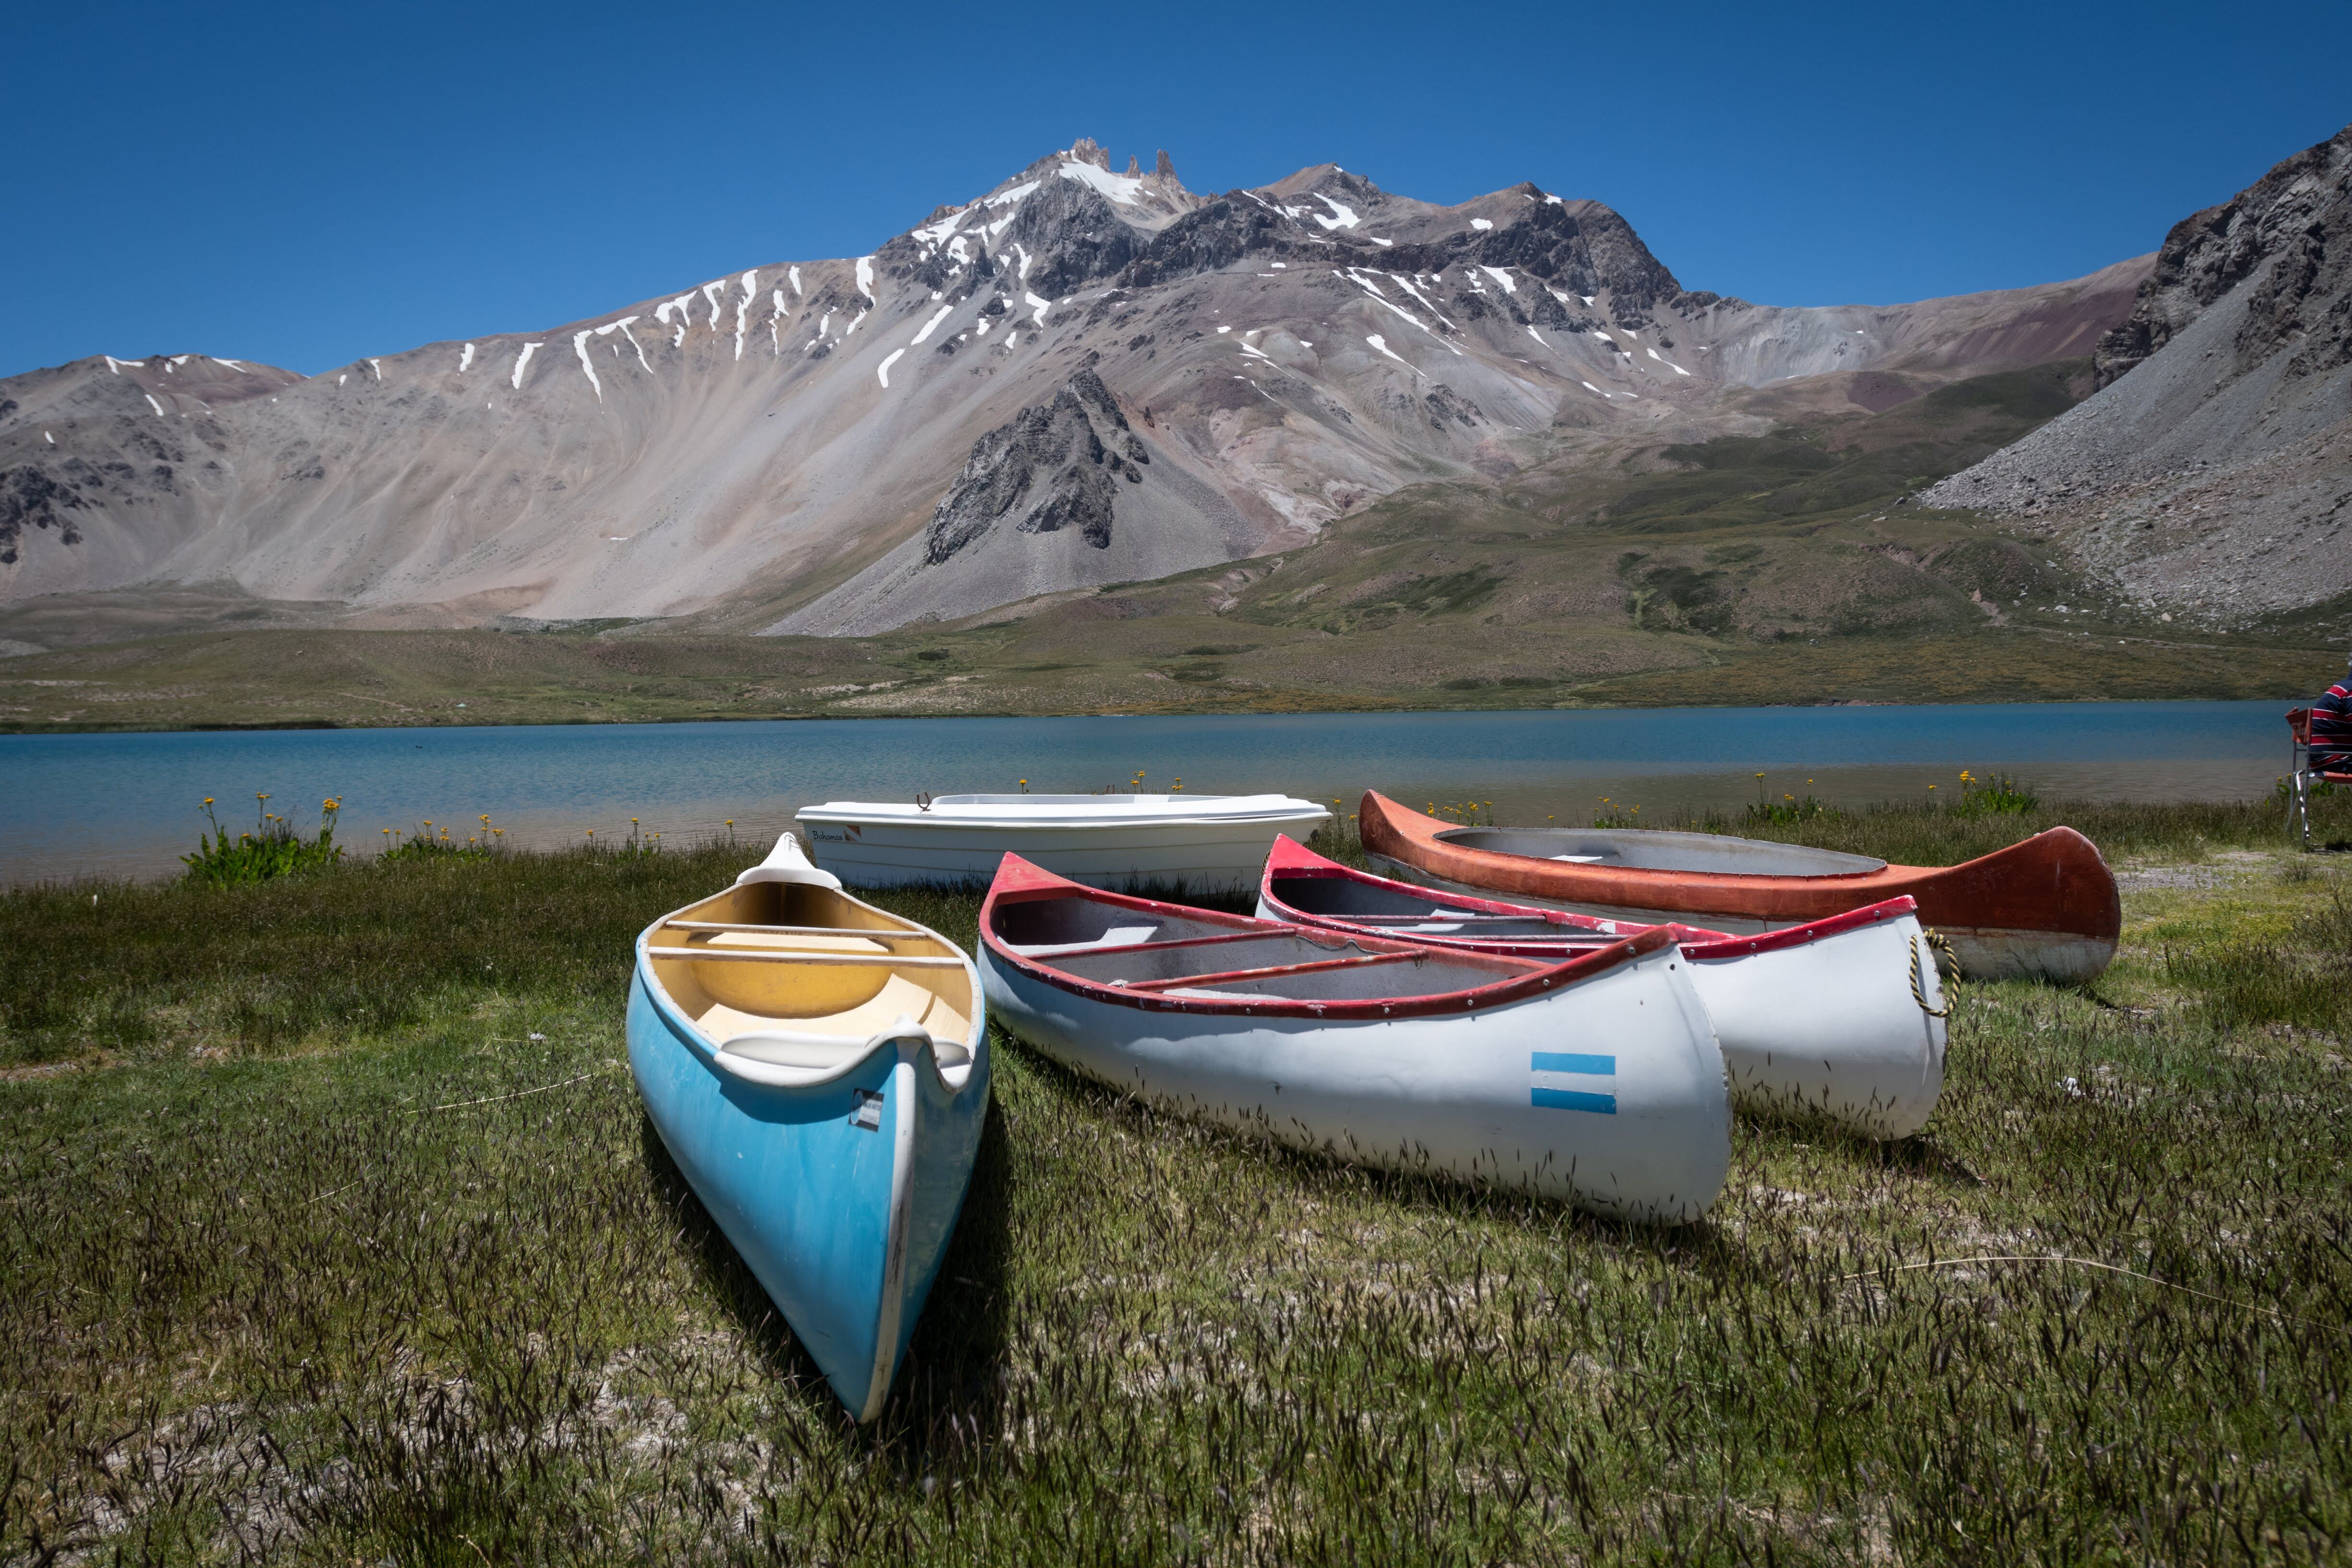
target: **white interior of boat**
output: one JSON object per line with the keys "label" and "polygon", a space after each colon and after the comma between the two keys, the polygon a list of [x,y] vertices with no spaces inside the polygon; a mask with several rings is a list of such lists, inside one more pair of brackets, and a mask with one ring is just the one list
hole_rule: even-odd
{"label": "white interior of boat", "polygon": [[1082,979],[1158,994],[1252,999],[1361,1000],[1446,994],[1489,984],[1519,971],[1521,966],[1458,954],[1371,952],[1346,936],[1297,930],[1259,931],[1151,914],[1076,896],[1020,901],[998,908],[995,931],[1013,951]]}
{"label": "white interior of boat", "polygon": [[1152,821],[1166,825],[1179,822],[1268,819],[1291,822],[1328,819],[1328,809],[1309,802],[1278,795],[1224,796],[1206,795],[1118,793],[1097,795],[1053,794],[953,794],[915,802],[830,801],[800,810],[796,819],[804,823],[890,822],[918,826],[1053,825],[1102,826]]}
{"label": "white interior of boat", "polygon": [[1401,937],[1442,936],[1498,941],[1558,942],[1564,946],[1599,946],[1620,939],[1616,935],[1597,931],[1584,925],[1550,921],[1536,916],[1497,914],[1433,903],[1423,890],[1383,887],[1339,877],[1276,876],[1271,884],[1274,895],[1290,908],[1304,913],[1374,927]]}
{"label": "white interior of boat", "polygon": [[1668,871],[1801,877],[1859,875],[1884,869],[1887,862],[1874,858],[1806,847],[1706,834],[1618,829],[1462,827],[1444,830],[1436,837],[1450,845],[1553,860]]}
{"label": "white interior of boat", "polygon": [[973,975],[962,954],[941,937],[827,886],[822,879],[750,880],[679,911],[653,931],[647,944],[655,979],[716,1050],[816,1079],[861,1059],[877,1038],[928,1032],[940,1073],[951,1086],[961,1087],[972,1064]]}
{"label": "white interior of boat", "polygon": [[946,795],[933,798],[932,806],[1083,805],[1108,810],[1160,808],[1197,802],[1223,805],[1235,798],[1281,799],[1277,796],[1232,797],[1210,795],[1124,794],[980,794]]}
{"label": "white interior of boat", "polygon": [[1230,934],[1236,928],[1213,921],[1127,908],[1103,901],[1073,897],[1019,901],[998,908],[995,931],[1000,939],[1024,955],[1041,957],[1105,946],[1129,946],[1146,942],[1161,942]]}

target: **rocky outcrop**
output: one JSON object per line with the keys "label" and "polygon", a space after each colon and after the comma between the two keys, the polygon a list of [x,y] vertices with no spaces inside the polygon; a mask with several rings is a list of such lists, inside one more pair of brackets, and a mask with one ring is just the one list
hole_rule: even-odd
{"label": "rocky outcrop", "polygon": [[1141,248],[1146,239],[1122,220],[1109,201],[1090,186],[1068,179],[1048,179],[1022,204],[1005,238],[1034,258],[1022,282],[1025,290],[1049,299],[1066,296],[1097,279],[1113,276],[1126,267]]}
{"label": "rocky outcrop", "polygon": [[1008,519],[1018,531],[1034,534],[1075,528],[1092,547],[1109,547],[1119,481],[1140,484],[1149,456],[1099,376],[1090,368],[1078,371],[1051,401],[1027,407],[1012,421],[981,437],[925,531],[924,563],[939,566]]}
{"label": "rocky outcrop", "polygon": [[1131,260],[1118,280],[1121,288],[1145,288],[1231,267],[1255,254],[1264,253],[1267,259],[1287,257],[1296,247],[1296,227],[1277,211],[1237,190],[1213,200],[1177,221],[1150,239]]}
{"label": "rocky outcrop", "polygon": [[2263,272],[2232,342],[2234,372],[2242,374],[2298,339],[2302,350],[2285,368],[2296,377],[2335,368],[2352,360],[2352,126],[2337,135],[2276,165],[2264,178],[2232,199],[2184,218],[2169,232],[2130,318],[2102,339],[2095,359],[2098,385],[2105,387],[2163,348],[2198,315],[2260,269]]}
{"label": "rocky outcrop", "polygon": [[61,476],[53,476],[31,466],[0,469],[0,564],[14,564],[19,557],[19,542],[26,528],[58,530],[62,544],[79,544],[80,536],[67,514],[86,505],[79,485]]}
{"label": "rocky outcrop", "polygon": [[2352,521],[2352,127],[2281,164],[2241,195],[2174,226],[2127,319],[2102,338],[2095,358],[2098,393],[2021,441],[1923,492],[1926,502],[2024,518],[2048,530],[2122,594],[2223,627],[2323,603],[2352,590],[2352,554],[2343,531]]}

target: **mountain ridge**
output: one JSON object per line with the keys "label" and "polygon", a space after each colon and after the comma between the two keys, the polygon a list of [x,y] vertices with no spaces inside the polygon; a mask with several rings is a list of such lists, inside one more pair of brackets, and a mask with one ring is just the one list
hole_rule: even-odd
{"label": "mountain ridge", "polygon": [[1921,500],[2016,521],[2060,542],[2083,567],[2124,597],[2214,626],[2315,614],[2337,632],[2352,626],[2352,552],[2344,548],[2343,529],[2352,521],[2352,126],[2283,161],[2237,196],[2185,217],[2169,231],[2129,316],[2104,337],[2094,358],[2098,389],[2092,397],[2000,452],[1932,487]]}
{"label": "mountain ridge", "polygon": [[[2120,320],[2145,258],[2067,283],[1897,306],[1786,309],[1685,290],[1620,214],[1522,184],[1446,207],[1412,200],[1330,164],[1217,196],[1185,190],[1166,154],[1117,174],[1102,148],[1083,139],[856,258],[767,264],[550,330],[422,345],[304,378],[234,361],[89,359],[0,382],[0,600],[227,584],[265,602],[340,605],[374,624],[489,625],[505,618],[679,617],[748,629],[856,632],[971,614],[1037,593],[1168,574],[1295,546],[1370,500],[1433,479],[1491,482],[1578,442],[1748,428],[1738,398],[1775,383],[1885,372],[1905,387],[2081,353]],[[1109,514],[1076,529],[965,524],[944,553],[927,545],[983,444],[1062,397],[1083,372],[1108,396],[1087,419],[1094,445],[1126,465],[1111,489],[1066,473],[1039,491],[1087,489]]]}

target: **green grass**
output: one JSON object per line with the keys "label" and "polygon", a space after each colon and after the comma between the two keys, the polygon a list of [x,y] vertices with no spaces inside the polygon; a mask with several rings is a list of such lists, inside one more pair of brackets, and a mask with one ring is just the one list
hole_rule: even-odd
{"label": "green grass", "polygon": [[[2132,865],[2124,960],[2089,991],[1969,984],[1955,1018],[1947,1095],[1926,1134],[1882,1148],[1808,1123],[1739,1123],[1730,1184],[1706,1223],[1671,1232],[1617,1226],[1505,1194],[1367,1173],[1166,1119],[1008,1046],[968,1208],[896,1395],[876,1429],[855,1430],[646,1130],[623,1065],[620,1011],[635,931],[732,875],[748,848],[346,865],[236,889],[89,884],[0,895],[0,947],[12,956],[0,1103],[0,1561],[534,1562],[2340,1562],[2352,1545],[2352,1212],[2342,1201],[2352,1121],[2339,1026],[2250,1014],[2177,955],[2340,940],[2345,879],[2333,857],[2278,859],[2275,816],[2252,805],[2069,814]],[[1958,818],[1908,807],[1774,831],[1904,858],[1951,858],[2035,829],[2044,816]],[[937,892],[887,900],[969,943],[977,900]],[[2130,1270],[1959,1259],[2056,1254]]]}

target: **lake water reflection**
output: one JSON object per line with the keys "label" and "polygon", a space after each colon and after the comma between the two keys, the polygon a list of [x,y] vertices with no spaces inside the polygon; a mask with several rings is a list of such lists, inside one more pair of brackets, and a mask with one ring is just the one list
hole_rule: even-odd
{"label": "lake water reflection", "polygon": [[800,805],[829,798],[909,799],[916,791],[1092,790],[1145,776],[1149,790],[1181,780],[1188,794],[1280,790],[1344,805],[1369,785],[1411,802],[1489,800],[1502,821],[1587,820],[1602,797],[1655,813],[1685,805],[1736,806],[1764,787],[1853,804],[1954,787],[1958,768],[2013,772],[2050,795],[2109,799],[2231,798],[2266,795],[2285,766],[2284,702],[2253,701],[1058,719],[913,719],[770,722],[0,737],[0,771],[10,805],[0,829],[0,881],[171,872],[196,837],[200,800],[217,796],[226,821],[248,822],[256,791],[307,827],[325,795],[344,800],[342,840],[364,853],[387,826],[412,830],[425,818],[473,827],[486,812],[520,846],[546,846],[628,832],[632,817],[674,839],[722,831],[729,817],[745,840],[771,842]]}

